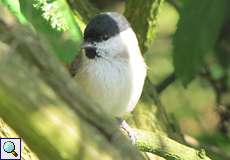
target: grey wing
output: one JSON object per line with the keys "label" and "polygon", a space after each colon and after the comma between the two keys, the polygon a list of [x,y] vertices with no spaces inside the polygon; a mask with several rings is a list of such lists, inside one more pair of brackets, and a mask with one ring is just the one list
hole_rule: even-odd
{"label": "grey wing", "polygon": [[81,61],[82,55],[81,53],[77,55],[70,65],[69,68],[68,68],[71,75],[73,78],[75,76],[81,65]]}

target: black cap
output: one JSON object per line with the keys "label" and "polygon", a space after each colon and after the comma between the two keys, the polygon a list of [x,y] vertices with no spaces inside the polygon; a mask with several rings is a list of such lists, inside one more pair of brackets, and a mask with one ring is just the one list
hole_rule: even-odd
{"label": "black cap", "polygon": [[90,21],[86,27],[85,31],[84,32],[84,40],[88,42],[98,42],[109,39],[110,37],[114,36],[122,31],[123,31],[130,27],[130,25],[126,18],[122,15],[118,13],[114,12],[109,12],[105,13],[102,13],[97,15],[93,18]]}

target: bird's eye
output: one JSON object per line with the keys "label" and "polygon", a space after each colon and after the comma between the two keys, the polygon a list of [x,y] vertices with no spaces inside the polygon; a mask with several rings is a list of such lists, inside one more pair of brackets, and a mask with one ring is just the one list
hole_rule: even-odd
{"label": "bird's eye", "polygon": [[92,59],[96,57],[97,53],[96,54],[96,49],[94,48],[85,48],[85,52],[87,57],[90,59]]}
{"label": "bird's eye", "polygon": [[100,57],[100,55],[98,55],[98,54],[95,47],[87,47],[89,48],[85,48],[85,54],[89,59],[93,59],[97,57]]}

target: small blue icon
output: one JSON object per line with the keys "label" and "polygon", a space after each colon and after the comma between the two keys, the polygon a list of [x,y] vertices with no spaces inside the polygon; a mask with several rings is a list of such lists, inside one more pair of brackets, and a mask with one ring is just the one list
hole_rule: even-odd
{"label": "small blue icon", "polygon": [[1,148],[0,156],[0,160],[20,160],[21,158],[21,139],[19,138],[0,138],[0,150]]}
{"label": "small blue icon", "polygon": [[15,152],[15,146],[13,142],[12,141],[8,141],[6,142],[5,142],[3,146],[3,150],[8,153],[10,153],[16,157],[19,155]]}

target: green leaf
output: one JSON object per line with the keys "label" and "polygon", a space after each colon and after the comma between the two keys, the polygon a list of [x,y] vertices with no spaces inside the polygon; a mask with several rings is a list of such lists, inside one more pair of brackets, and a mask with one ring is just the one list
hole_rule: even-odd
{"label": "green leaf", "polygon": [[2,4],[4,5],[10,10],[8,11],[12,11],[10,12],[15,15],[19,22],[21,22],[23,24],[27,24],[26,17],[25,19],[24,15],[21,14],[19,2],[18,0],[1,0],[0,3],[4,3]]}
{"label": "green leaf", "polygon": [[173,57],[175,70],[177,77],[181,80],[184,85],[186,85],[193,79],[199,68],[202,64],[204,60],[205,55],[213,50],[216,41],[218,36],[219,31],[224,19],[227,3],[228,0],[186,0],[183,7],[181,11],[181,16],[178,25],[178,27],[173,40],[174,46],[174,52]]}
{"label": "green leaf", "polygon": [[19,0],[20,4],[21,11],[27,19],[34,27],[37,32],[43,36],[48,41],[44,42],[49,44],[57,55],[63,62],[68,64],[72,61],[76,54],[79,50],[79,46],[82,38],[82,34],[80,29],[78,25],[75,20],[73,15],[65,0]]}

